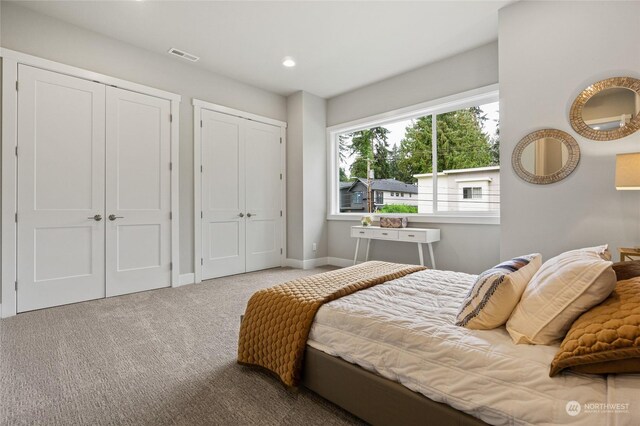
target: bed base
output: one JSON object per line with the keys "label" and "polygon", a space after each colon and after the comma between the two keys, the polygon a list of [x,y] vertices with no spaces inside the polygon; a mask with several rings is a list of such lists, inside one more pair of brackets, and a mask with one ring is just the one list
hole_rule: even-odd
{"label": "bed base", "polygon": [[373,425],[406,426],[418,425],[487,426],[481,420],[459,411],[445,404],[436,402],[397,383],[377,375],[345,361],[340,358],[331,356],[307,345],[303,370],[302,384],[307,388],[369,423]]}

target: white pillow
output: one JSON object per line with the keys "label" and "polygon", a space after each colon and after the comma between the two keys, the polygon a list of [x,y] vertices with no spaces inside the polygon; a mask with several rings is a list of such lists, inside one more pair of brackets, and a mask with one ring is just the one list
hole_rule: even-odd
{"label": "white pillow", "polygon": [[520,256],[500,264],[480,274],[461,305],[456,318],[456,325],[472,329],[493,329],[504,325],[519,301],[528,283],[542,265],[541,257],[539,253],[524,256]]}
{"label": "white pillow", "polygon": [[566,252],[545,262],[531,280],[506,325],[507,330],[515,343],[523,343],[549,345],[564,337],[571,325],[577,317],[609,296],[616,284],[616,275],[611,267],[612,262],[602,259],[608,253],[606,245]]}

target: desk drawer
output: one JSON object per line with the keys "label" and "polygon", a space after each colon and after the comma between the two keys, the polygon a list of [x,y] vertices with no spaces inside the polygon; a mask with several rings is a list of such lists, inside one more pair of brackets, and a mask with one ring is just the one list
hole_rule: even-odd
{"label": "desk drawer", "polygon": [[398,230],[390,229],[375,229],[374,232],[375,230],[374,238],[379,239],[398,240],[399,231]]}
{"label": "desk drawer", "polygon": [[427,243],[427,234],[425,231],[407,230],[399,230],[399,241],[406,241],[420,243]]}
{"label": "desk drawer", "polygon": [[374,235],[374,231],[373,229],[353,228],[351,230],[351,237],[358,238],[372,238],[376,235]]}

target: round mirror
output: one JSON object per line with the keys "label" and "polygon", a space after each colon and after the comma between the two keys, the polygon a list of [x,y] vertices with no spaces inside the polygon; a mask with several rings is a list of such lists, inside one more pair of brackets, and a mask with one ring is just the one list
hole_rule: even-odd
{"label": "round mirror", "polygon": [[575,139],[568,134],[559,130],[551,129],[544,129],[532,133],[523,138],[517,145],[512,156],[512,165],[519,177],[528,182],[538,184],[549,184],[562,180],[574,171],[579,161],[580,151]]}
{"label": "round mirror", "polygon": [[640,79],[617,77],[595,83],[584,90],[573,103],[570,114],[571,125],[579,134],[593,140],[605,141],[618,139],[633,133],[640,128]]}

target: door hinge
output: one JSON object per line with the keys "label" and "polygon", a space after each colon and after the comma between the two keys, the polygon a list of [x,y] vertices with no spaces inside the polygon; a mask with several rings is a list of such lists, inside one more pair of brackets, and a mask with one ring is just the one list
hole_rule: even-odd
{"label": "door hinge", "polygon": [[203,122],[204,121],[200,120],[200,127],[203,127]]}
{"label": "door hinge", "polygon": [[172,220],[172,212],[170,212],[169,215],[169,219]]}
{"label": "door hinge", "polygon": [[169,117],[169,121],[172,122],[172,114],[170,114]]}
{"label": "door hinge", "polygon": [[280,252],[281,256],[283,254],[283,250],[281,247]]}
{"label": "door hinge", "polygon": [[18,154],[18,146],[16,146],[15,149],[15,155],[17,158]]}
{"label": "door hinge", "polygon": [[201,173],[203,173],[203,167],[201,164],[200,169]]}
{"label": "door hinge", "polygon": [[173,264],[171,261],[169,265],[170,270],[174,269],[173,268]]}
{"label": "door hinge", "polygon": [[201,265],[203,265],[203,258],[201,258]]}
{"label": "door hinge", "polygon": [[18,283],[19,282],[15,281],[15,288],[14,286],[16,293],[18,289]]}
{"label": "door hinge", "polygon": [[19,89],[19,83],[20,82],[16,81],[16,86],[15,84],[16,90],[17,92]]}
{"label": "door hinge", "polygon": [[283,140],[282,136],[281,138],[280,136],[280,144],[282,144]]}
{"label": "door hinge", "polygon": [[201,211],[201,218],[203,218],[203,211]]}
{"label": "door hinge", "polygon": [[169,165],[169,169],[171,172],[172,168],[172,162],[170,162]]}
{"label": "door hinge", "polygon": [[280,180],[284,179],[283,178],[283,174],[281,172],[280,176]]}
{"label": "door hinge", "polygon": [[280,217],[284,216],[283,215],[282,209],[280,212]]}
{"label": "door hinge", "polygon": [[18,215],[16,211],[15,216],[15,221],[17,224],[18,220]]}

